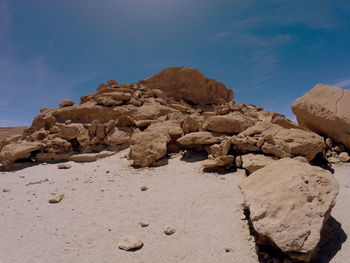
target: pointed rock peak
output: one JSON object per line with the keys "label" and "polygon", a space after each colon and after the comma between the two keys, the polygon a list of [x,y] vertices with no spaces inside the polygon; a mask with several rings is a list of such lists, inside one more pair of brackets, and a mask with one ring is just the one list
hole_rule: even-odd
{"label": "pointed rock peak", "polygon": [[233,100],[233,90],[229,89],[223,84],[213,79],[206,78],[205,76],[196,69],[179,67],[172,68],[168,68],[153,76],[145,79],[138,83],[152,89],[157,89],[163,92],[165,96],[174,98],[178,100],[182,99],[188,103],[193,104],[198,104],[202,105],[209,104],[215,104],[219,105]]}

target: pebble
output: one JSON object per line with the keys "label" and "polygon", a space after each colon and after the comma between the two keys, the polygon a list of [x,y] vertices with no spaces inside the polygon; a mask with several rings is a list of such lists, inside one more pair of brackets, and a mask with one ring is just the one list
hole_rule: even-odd
{"label": "pebble", "polygon": [[49,198],[49,203],[58,203],[63,199],[64,195],[65,194],[59,194],[54,197],[50,199]]}
{"label": "pebble", "polygon": [[62,163],[64,164],[59,164],[57,165],[58,169],[70,169],[72,166],[70,164],[66,164]]}
{"label": "pebble", "polygon": [[119,240],[118,245],[119,249],[125,250],[128,251],[134,251],[139,249],[142,248],[143,244],[143,243],[139,238],[135,236],[128,235],[123,237]]}
{"label": "pebble", "polygon": [[145,227],[149,226],[149,224],[145,222],[139,222],[139,224],[141,227]]}
{"label": "pebble", "polygon": [[4,193],[9,192],[10,192],[10,189],[4,188],[3,191]]}
{"label": "pebble", "polygon": [[149,189],[147,188],[149,187],[143,186],[141,187],[141,191],[145,191]]}
{"label": "pebble", "polygon": [[230,252],[233,250],[230,248],[225,248],[225,252],[229,253]]}
{"label": "pebble", "polygon": [[350,157],[348,153],[347,152],[343,152],[339,154],[339,159],[343,162],[348,162],[350,159]]}
{"label": "pebble", "polygon": [[166,235],[171,235],[175,233],[176,232],[175,228],[169,225],[165,227],[164,232]]}

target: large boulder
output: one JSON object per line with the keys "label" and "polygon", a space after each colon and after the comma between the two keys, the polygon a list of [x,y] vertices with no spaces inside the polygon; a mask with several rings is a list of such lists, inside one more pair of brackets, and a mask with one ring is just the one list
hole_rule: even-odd
{"label": "large boulder", "polygon": [[255,172],[241,182],[240,188],[244,196],[244,205],[250,214],[249,218],[255,231],[259,234],[258,243],[266,243],[273,244],[293,258],[299,260],[307,262],[309,261],[320,239],[320,234],[324,224],[329,217],[337,195],[339,190],[339,186],[334,176],[329,172],[318,167],[312,166],[305,162],[289,158],[285,158],[277,161]]}
{"label": "large boulder", "polygon": [[194,132],[185,135],[177,140],[178,143],[183,146],[203,145],[208,145],[218,143],[220,142],[220,138],[216,136],[209,132]]}
{"label": "large boulder", "polygon": [[7,169],[11,169],[15,161],[28,158],[31,157],[32,152],[39,150],[42,148],[42,144],[43,143],[39,142],[18,141],[13,143],[3,146],[0,152],[0,161],[5,168]]}
{"label": "large boulder", "polygon": [[259,154],[253,154],[249,153],[251,154],[246,154],[241,156],[242,162],[242,168],[246,169],[248,173],[249,174],[250,174],[276,161],[276,158]]}
{"label": "large boulder", "polygon": [[294,112],[300,125],[304,126],[317,133],[331,138],[336,142],[344,144],[350,151],[350,91],[335,87],[319,84],[310,91],[300,98],[297,99],[292,105],[293,114]]}
{"label": "large boulder", "polygon": [[162,133],[150,131],[140,132],[134,133],[131,137],[130,142],[131,146],[130,147],[129,158],[133,160],[133,164],[139,166],[143,167],[150,166],[151,164],[165,156],[167,153],[167,145],[171,139],[169,135]]}
{"label": "large boulder", "polygon": [[166,96],[175,98],[176,99],[181,99],[192,104],[223,104],[233,100],[233,90],[227,89],[224,84],[218,82],[212,79],[207,78],[196,69],[177,67],[179,68],[168,68],[156,75],[145,79],[138,83],[151,89],[156,89],[162,91]]}
{"label": "large boulder", "polygon": [[242,113],[238,112],[233,112],[233,113],[225,115],[215,116],[210,117],[204,122],[203,127],[205,129],[213,132],[230,133],[239,133],[254,125],[254,123],[249,119],[245,117]]}

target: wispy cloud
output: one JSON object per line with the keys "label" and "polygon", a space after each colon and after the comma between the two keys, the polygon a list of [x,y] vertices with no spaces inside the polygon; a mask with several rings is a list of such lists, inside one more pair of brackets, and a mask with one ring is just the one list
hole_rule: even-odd
{"label": "wispy cloud", "polygon": [[341,88],[345,88],[350,89],[350,78],[346,79],[344,79],[336,82],[333,84],[331,85],[334,86]]}
{"label": "wispy cloud", "polygon": [[215,39],[219,39],[224,37],[229,36],[233,33],[231,32],[221,32],[215,35],[214,36],[213,38]]}
{"label": "wispy cloud", "polygon": [[6,127],[23,126],[28,126],[31,124],[28,122],[21,122],[9,120],[4,120],[0,119],[0,127]]}

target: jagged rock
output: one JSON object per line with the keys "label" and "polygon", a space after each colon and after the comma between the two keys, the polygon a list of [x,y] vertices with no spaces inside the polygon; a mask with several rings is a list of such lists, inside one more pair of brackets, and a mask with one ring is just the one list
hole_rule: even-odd
{"label": "jagged rock", "polygon": [[287,129],[275,124],[274,123],[271,127],[261,133],[265,137],[272,138],[274,145],[278,146],[286,152],[295,155],[305,156],[310,162],[318,153],[322,153],[325,147],[324,141],[322,137],[313,132],[295,128]]}
{"label": "jagged rock", "polygon": [[262,243],[274,244],[280,249],[291,257],[298,260],[308,262],[320,239],[320,233],[324,224],[329,217],[332,208],[335,204],[335,200],[339,190],[339,186],[333,175],[327,171],[322,169],[294,159],[285,158],[275,162],[255,172],[241,182],[240,188],[244,196],[244,203],[245,209],[249,210],[250,216],[250,220],[254,229],[260,236],[257,242]]}
{"label": "jagged rock", "polygon": [[349,118],[350,110],[349,106],[350,102],[350,91],[335,87],[319,84],[310,91],[300,98],[295,101],[292,106],[292,109],[300,125],[304,126],[319,134],[325,135],[333,140],[333,141],[344,144],[349,151],[350,149],[350,137],[348,132],[350,129],[350,120]]}
{"label": "jagged rock", "polygon": [[235,157],[233,156],[219,156],[212,159],[205,160],[202,164],[203,168],[206,169],[212,169],[214,168],[227,166],[233,164]]}
{"label": "jagged rock", "polygon": [[231,146],[234,152],[239,154],[244,153],[256,152],[260,151],[259,142],[260,141],[256,138],[251,137],[247,137],[233,136],[231,140]]}
{"label": "jagged rock", "polygon": [[268,155],[273,155],[279,158],[288,158],[292,157],[291,153],[287,151],[290,151],[290,148],[287,146],[283,148],[285,149],[281,148],[286,145],[284,145],[278,144],[280,145],[275,145],[268,143],[264,143],[262,147],[261,148],[262,152]]}
{"label": "jagged rock", "polygon": [[74,101],[72,100],[64,100],[60,102],[59,106],[62,108],[72,106],[74,105]]}
{"label": "jagged rock", "polygon": [[187,134],[177,140],[178,143],[183,146],[200,145],[208,145],[218,143],[220,142],[220,138],[213,135],[212,133],[208,132],[192,132],[194,133]]}
{"label": "jagged rock", "polygon": [[106,136],[103,140],[103,143],[107,145],[114,146],[125,144],[129,144],[130,136],[128,133],[123,131],[118,128],[113,128],[113,131],[110,131],[110,134]]}
{"label": "jagged rock", "polygon": [[11,169],[14,162],[17,160],[25,159],[31,157],[32,152],[39,150],[43,147],[41,142],[35,142],[19,141],[9,144],[8,144],[2,147],[0,154],[0,160],[3,166],[7,169]]}
{"label": "jagged rock", "polygon": [[57,137],[52,140],[44,140],[43,143],[44,147],[42,148],[49,153],[62,153],[69,152],[72,150],[72,146],[71,143],[64,139]]}
{"label": "jagged rock", "polygon": [[167,153],[167,145],[171,139],[169,135],[160,133],[158,132],[147,131],[143,132],[139,132],[132,135],[130,141],[131,146],[130,147],[129,158],[133,160],[133,164],[139,166],[143,167],[150,166],[151,164],[165,156]]}
{"label": "jagged rock", "polygon": [[204,121],[204,117],[197,115],[191,114],[193,115],[187,116],[182,125],[182,128],[185,134],[200,131],[202,124]]}
{"label": "jagged rock", "polygon": [[350,159],[350,157],[348,153],[347,152],[343,152],[339,154],[339,159],[343,162],[348,162]]}
{"label": "jagged rock", "polygon": [[208,79],[197,70],[188,68],[168,68],[156,75],[143,80],[138,83],[151,89],[158,89],[164,92],[167,97],[172,97],[176,99],[181,99],[192,104],[223,104],[233,100],[233,91],[226,88],[224,84],[217,82],[212,79]]}
{"label": "jagged rock", "polygon": [[250,174],[272,163],[276,161],[277,159],[272,157],[259,154],[246,154],[241,156],[242,161],[242,165],[238,166],[238,167],[242,166],[242,168],[246,169],[248,172]]}
{"label": "jagged rock", "polygon": [[254,125],[254,123],[249,119],[245,117],[242,113],[239,112],[235,112],[227,115],[216,116],[210,117],[204,122],[203,127],[205,129],[214,132],[231,133],[229,134],[235,133],[239,133]]}

